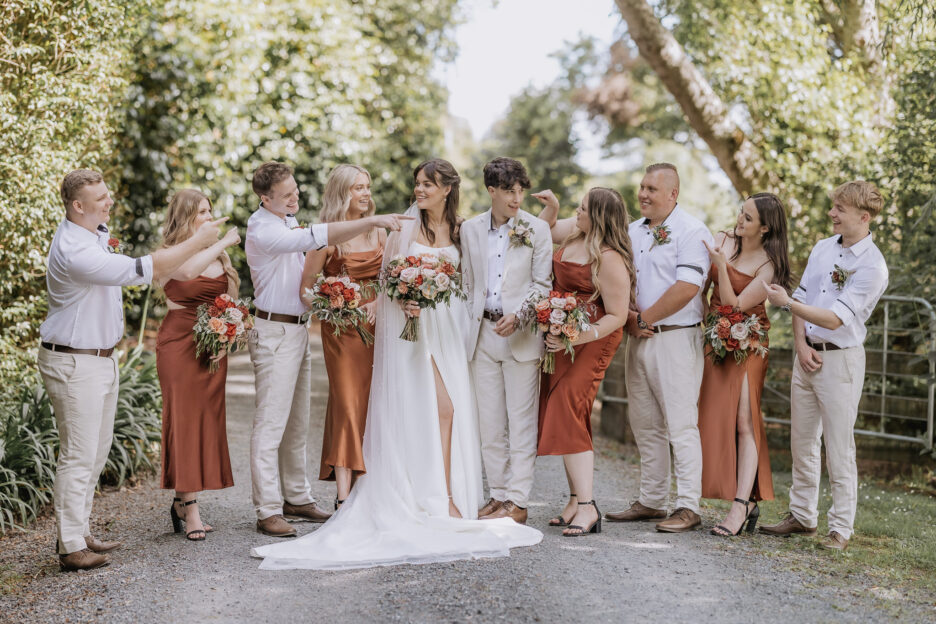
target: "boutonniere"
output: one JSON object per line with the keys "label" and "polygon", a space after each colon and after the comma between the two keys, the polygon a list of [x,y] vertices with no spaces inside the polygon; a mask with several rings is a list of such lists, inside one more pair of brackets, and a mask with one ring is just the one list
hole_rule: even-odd
{"label": "boutonniere", "polygon": [[110,237],[107,242],[107,248],[109,252],[114,253],[122,253],[124,249],[123,245],[118,239],[114,237]]}
{"label": "boutonniere", "polygon": [[669,227],[663,224],[660,224],[652,229],[653,242],[651,245],[650,249],[656,246],[668,244],[671,242],[670,235],[670,231]]}
{"label": "boutonniere", "polygon": [[304,229],[308,227],[306,224],[299,224],[297,223],[296,225],[291,227],[290,229],[292,230],[299,229]]}
{"label": "boutonniere", "polygon": [[841,291],[844,287],[849,279],[855,272],[855,270],[848,270],[836,264],[835,264],[832,273],[831,271],[832,280],[837,289]]}
{"label": "boutonniere", "polygon": [[520,246],[533,247],[532,240],[532,229],[529,223],[521,219],[518,219],[515,225],[508,233],[511,247],[518,247]]}

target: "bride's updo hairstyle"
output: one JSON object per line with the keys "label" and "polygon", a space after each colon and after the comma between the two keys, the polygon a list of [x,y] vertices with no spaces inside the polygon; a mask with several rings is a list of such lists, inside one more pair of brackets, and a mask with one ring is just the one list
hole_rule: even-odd
{"label": "bride's updo hairstyle", "polygon": [[585,232],[576,228],[563,243],[563,247],[580,238],[584,239],[592,276],[592,280],[595,290],[591,298],[594,301],[600,294],[600,286],[597,278],[601,264],[602,250],[613,250],[623,258],[628,271],[630,282],[630,300],[634,302],[636,283],[636,276],[628,231],[629,219],[625,203],[621,195],[616,190],[600,187],[594,187],[588,191],[583,199],[591,225],[589,231]]}
{"label": "bride's updo hairstyle", "polygon": [[[320,218],[323,223],[346,221],[351,199],[351,190],[358,176],[363,173],[371,182],[371,176],[365,168],[352,164],[340,164],[331,171],[326,182],[322,199],[322,207],[320,211]],[[362,217],[368,217],[374,215],[376,211],[376,204],[371,197],[368,210]],[[346,245],[340,243],[336,246],[339,257],[345,252]],[[372,229],[367,236],[370,242],[375,242],[376,229]]]}
{"label": "bride's updo hairstyle", "polygon": [[[414,183],[421,171],[439,187],[452,187],[446,198],[443,214],[443,219],[449,224],[450,238],[460,251],[459,219],[458,215],[460,180],[459,174],[451,163],[442,159],[432,159],[419,164],[414,171]],[[428,214],[424,211],[420,211],[421,230],[426,236],[430,243],[434,243],[435,235],[428,226]]]}
{"label": "bride's updo hairstyle", "polygon": [[[167,215],[163,228],[163,240],[160,248],[170,247],[183,242],[191,237],[195,231],[195,221],[202,201],[208,201],[211,208],[211,201],[205,194],[195,189],[182,189],[174,194],[170,201]],[[229,283],[228,294],[237,298],[240,285],[240,281],[237,271],[233,268],[231,260],[226,251],[222,251],[218,258],[222,265]]]}

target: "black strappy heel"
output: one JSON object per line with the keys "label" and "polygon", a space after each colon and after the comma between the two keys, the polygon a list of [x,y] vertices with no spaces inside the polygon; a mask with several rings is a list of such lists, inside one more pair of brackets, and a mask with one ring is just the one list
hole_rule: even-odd
{"label": "black strappy heel", "polygon": [[334,506],[336,512],[345,501],[346,499],[344,500],[338,499],[336,496],[334,503]]}
{"label": "black strappy heel", "polygon": [[[571,519],[567,521],[561,514],[549,520],[548,525],[555,527],[567,527],[571,521]],[[570,492],[570,500],[576,497],[576,494]]]}
{"label": "black strappy heel", "polygon": [[[184,520],[179,515],[174,506],[177,501],[182,508],[197,503],[197,498],[186,502],[182,502],[181,498],[175,497],[170,508],[170,514],[174,533],[182,533]],[[185,536],[189,541],[205,541],[207,532],[211,532],[206,528],[188,531]],[[191,537],[197,534],[203,534],[199,537]]]}
{"label": "black strappy heel", "polygon": [[[736,532],[733,533],[723,525],[718,525],[709,531],[713,535],[721,537],[730,537],[739,536],[743,529],[749,534],[755,531],[760,512],[759,507],[753,499],[749,501],[734,497],[734,501],[744,505],[746,514],[745,519],[741,524]],[[752,510],[748,507],[752,502],[754,506]]]}
{"label": "black strappy heel", "polygon": [[576,530],[579,532],[573,533],[567,533],[563,530],[562,537],[575,537],[584,536],[593,533],[597,534],[601,532],[601,515],[600,511],[597,507],[595,500],[584,502],[578,502],[577,505],[591,505],[595,507],[595,510],[598,515],[598,519],[587,528],[576,525],[568,525],[567,529]]}

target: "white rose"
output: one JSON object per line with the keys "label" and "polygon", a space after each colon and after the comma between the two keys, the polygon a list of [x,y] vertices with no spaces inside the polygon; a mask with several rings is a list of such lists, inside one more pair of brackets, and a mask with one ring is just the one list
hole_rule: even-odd
{"label": "white rose", "polygon": [[[550,315],[550,323],[555,324],[564,324],[565,320],[565,312],[560,309],[554,309]],[[561,301],[565,301],[563,298]]]}
{"label": "white rose", "polygon": [[427,268],[422,268],[422,275],[425,280],[431,280],[435,277],[437,272],[433,269]]}
{"label": "white rose", "polygon": [[242,321],[243,315],[241,311],[236,308],[228,308],[225,313],[230,322],[234,323],[238,323]]}
{"label": "white rose", "polygon": [[419,273],[419,269],[415,267],[406,267],[400,274],[400,279],[404,282],[408,284],[412,284],[415,280]]}
{"label": "white rose", "polygon": [[434,278],[435,283],[438,288],[443,291],[448,290],[451,281],[448,275],[442,273],[438,273]]}
{"label": "white rose", "polygon": [[343,276],[338,281],[346,287],[350,287],[351,283],[350,278]]}
{"label": "white rose", "polygon": [[550,299],[550,307],[557,309],[564,309],[566,302],[566,297],[555,297]]}
{"label": "white rose", "polygon": [[739,341],[739,349],[743,351],[745,351],[749,349],[750,345],[750,341],[747,339],[743,339]]}
{"label": "white rose", "polygon": [[733,338],[739,341],[749,338],[749,329],[745,324],[741,323],[737,323],[732,326],[730,331],[732,338]]}

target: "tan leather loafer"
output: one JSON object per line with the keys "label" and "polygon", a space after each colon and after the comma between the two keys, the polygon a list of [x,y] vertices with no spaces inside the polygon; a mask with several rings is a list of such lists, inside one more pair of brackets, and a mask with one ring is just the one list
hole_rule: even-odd
{"label": "tan leather loafer", "polygon": [[821,546],[826,549],[833,550],[843,551],[847,548],[849,540],[845,538],[835,531],[831,531],[828,536],[821,541]]}
{"label": "tan leather loafer", "polygon": [[326,521],[331,517],[331,513],[318,509],[315,502],[299,505],[294,505],[284,502],[283,509],[283,515],[287,518],[317,523],[322,523]]}
{"label": "tan leather loafer", "polygon": [[95,553],[102,554],[115,550],[121,547],[122,543],[118,541],[101,541],[92,536],[86,536],[85,541],[88,549]]}
{"label": "tan leather loafer", "polygon": [[674,533],[687,532],[701,525],[701,519],[698,514],[687,508],[680,507],[676,509],[667,519],[656,524],[656,530],[660,532]]}
{"label": "tan leather loafer", "polygon": [[655,509],[644,506],[639,501],[635,501],[628,510],[617,512],[613,512],[605,514],[606,519],[613,522],[626,522],[665,518],[667,513],[663,510]]}
{"label": "tan leather loafer", "polygon": [[810,528],[805,526],[796,519],[791,512],[787,512],[786,516],[779,523],[772,525],[760,525],[760,532],[768,535],[781,536],[788,536],[795,534],[815,535],[818,530],[814,527]]}
{"label": "tan leather loafer", "polygon": [[107,555],[95,553],[88,549],[84,549],[68,554],[59,556],[60,567],[62,571],[66,571],[89,570],[109,565],[110,561]]}
{"label": "tan leather loafer", "polygon": [[481,519],[488,515],[493,513],[500,509],[504,504],[504,502],[497,500],[492,497],[478,512],[478,518]]}
{"label": "tan leather loafer", "polygon": [[274,537],[295,537],[297,533],[295,528],[290,525],[281,515],[275,515],[257,521],[257,531],[263,534]]}
{"label": "tan leather loafer", "polygon": [[521,508],[511,501],[508,500],[498,509],[492,513],[485,516],[483,519],[493,519],[509,517],[519,524],[526,524],[528,515],[526,508]]}

